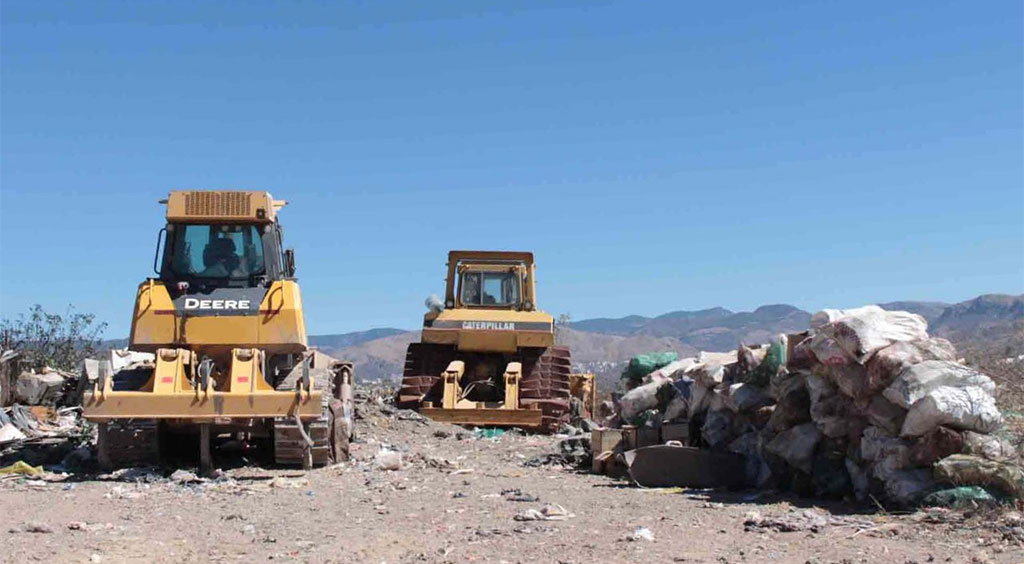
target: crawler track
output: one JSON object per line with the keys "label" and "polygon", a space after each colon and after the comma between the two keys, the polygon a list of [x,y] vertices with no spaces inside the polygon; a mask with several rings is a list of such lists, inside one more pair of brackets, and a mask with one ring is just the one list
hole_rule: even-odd
{"label": "crawler track", "polygon": [[[426,402],[431,402],[436,406],[440,405],[443,388],[440,376],[452,360],[464,360],[467,364],[467,375],[476,373],[470,368],[472,364],[486,359],[498,366],[504,366],[507,362],[518,361],[523,363],[523,377],[520,384],[520,406],[525,407],[535,405],[543,411],[542,431],[553,432],[568,418],[570,406],[570,384],[571,362],[569,349],[562,347],[550,347],[546,349],[525,349],[517,355],[487,355],[479,353],[460,354],[451,346],[414,343],[408,347],[401,387],[396,398],[397,406],[406,409],[418,409]],[[463,381],[464,386],[471,380],[470,376]]]}
{"label": "crawler track", "polygon": [[[321,466],[348,459],[350,432],[343,415],[343,403],[340,397],[340,379],[345,377],[343,371],[347,369],[350,378],[352,367],[348,363],[337,367],[319,367],[310,371],[314,390],[322,392],[323,398],[321,416],[307,425],[305,431],[314,444],[308,451],[306,440],[298,423],[293,418],[274,418],[273,426],[274,459],[277,464],[286,465],[300,465],[306,468]],[[276,386],[277,391],[294,391],[301,376],[301,368],[293,371]]]}
{"label": "crawler track", "polygon": [[97,459],[101,467],[107,470],[124,467],[155,465],[160,462],[159,421],[151,419],[129,419],[112,421],[99,424],[97,440]]}

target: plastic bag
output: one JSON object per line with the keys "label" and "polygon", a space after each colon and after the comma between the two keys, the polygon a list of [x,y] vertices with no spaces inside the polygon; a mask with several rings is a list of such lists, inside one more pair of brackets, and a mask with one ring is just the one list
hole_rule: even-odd
{"label": "plastic bag", "polygon": [[890,385],[895,378],[912,366],[927,360],[935,360],[956,361],[956,353],[952,344],[945,339],[937,338],[930,338],[922,341],[906,342],[897,342],[876,352],[867,364],[868,387],[872,394],[884,389]]}
{"label": "plastic bag", "polygon": [[831,321],[816,327],[819,332],[830,337],[862,365],[877,351],[899,341],[911,341],[927,339],[927,322],[919,315],[903,311],[886,311],[877,306],[866,306],[850,310],[825,310],[812,317],[812,327],[816,321],[822,321],[823,315]]}
{"label": "plastic bag", "polygon": [[1024,472],[1016,466],[988,460],[975,456],[959,454],[950,456],[936,463],[934,470],[935,479],[940,482],[958,485],[965,485],[986,486],[1017,499],[1024,499]]}
{"label": "plastic bag", "polygon": [[640,383],[645,376],[677,360],[679,355],[675,352],[667,351],[669,352],[650,353],[638,355],[631,358],[621,377],[634,386]]}
{"label": "plastic bag", "polygon": [[1002,418],[993,397],[982,388],[976,387],[957,388],[949,386],[942,386],[931,391],[925,397],[913,404],[908,413],[901,430],[901,436],[921,436],[942,424],[959,430],[970,430],[989,433],[997,429],[1002,424]]}
{"label": "plastic bag", "polygon": [[9,474],[20,474],[26,476],[38,476],[43,474],[44,470],[42,466],[36,466],[34,467],[23,461],[20,460],[6,467],[0,468],[0,475]]}
{"label": "plastic bag", "polygon": [[822,433],[818,430],[814,423],[805,423],[791,428],[779,434],[765,447],[767,451],[782,458],[792,466],[809,474],[812,470],[813,458],[815,447],[822,437]]}
{"label": "plastic bag", "polygon": [[994,394],[995,385],[990,378],[964,365],[952,361],[925,361],[912,366],[899,375],[882,393],[891,402],[907,409],[934,390],[940,387],[978,387],[990,395]]}

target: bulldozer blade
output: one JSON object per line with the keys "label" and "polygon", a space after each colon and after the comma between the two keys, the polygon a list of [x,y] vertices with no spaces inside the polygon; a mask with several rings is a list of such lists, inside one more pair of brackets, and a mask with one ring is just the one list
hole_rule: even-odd
{"label": "bulldozer blade", "polygon": [[461,425],[512,427],[518,427],[526,429],[536,429],[541,427],[543,423],[543,412],[539,409],[504,409],[470,408],[448,409],[423,407],[418,410],[423,415],[435,421],[444,422]]}

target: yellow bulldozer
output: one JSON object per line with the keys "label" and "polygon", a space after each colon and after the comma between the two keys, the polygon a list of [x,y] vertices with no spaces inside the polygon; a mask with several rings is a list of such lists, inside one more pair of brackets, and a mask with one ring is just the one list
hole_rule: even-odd
{"label": "yellow bulldozer", "polygon": [[98,460],[105,468],[155,462],[169,443],[180,443],[182,435],[198,437],[200,467],[212,468],[211,443],[227,434],[272,447],[276,463],[309,467],[346,459],[352,431],[353,366],[309,349],[293,251],[284,247],[278,212],[286,203],[259,191],[172,191],[166,201],[166,226],[160,230],[153,267],[156,275],[138,285],[130,333],[129,350],[154,354],[154,360],[114,373],[101,372],[83,396],[83,416],[98,424]]}
{"label": "yellow bulldozer", "polygon": [[514,427],[546,432],[555,431],[576,412],[586,416],[594,407],[596,392],[593,374],[573,374],[569,349],[555,346],[555,323],[551,315],[537,308],[534,258],[530,252],[451,251],[448,257],[445,300],[428,299],[428,312],[424,316],[420,342],[408,346],[401,386],[395,399],[398,407],[413,409],[432,419],[464,425]]}

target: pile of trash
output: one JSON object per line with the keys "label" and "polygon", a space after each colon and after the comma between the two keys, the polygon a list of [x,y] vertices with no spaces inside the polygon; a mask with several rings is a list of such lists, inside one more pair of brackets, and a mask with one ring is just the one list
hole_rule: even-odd
{"label": "pile of trash", "polygon": [[16,351],[4,351],[0,356],[0,464],[8,464],[22,459],[34,465],[61,463],[72,451],[81,454],[79,446],[90,442],[92,430],[81,417],[81,396],[87,385],[97,380],[101,371],[105,370],[107,374],[151,360],[153,355],[143,358],[139,353],[117,350],[111,350],[107,359],[101,361],[85,359],[77,373],[46,368],[35,370],[25,366]]}
{"label": "pile of trash", "polygon": [[33,465],[61,463],[73,452],[77,452],[81,445],[86,445],[91,441],[92,431],[80,417],[80,408],[75,407],[55,408],[44,406],[23,406],[17,404],[8,408],[0,408],[0,466],[23,460]]}
{"label": "pile of trash", "polygon": [[[926,322],[920,315],[868,306],[849,310],[825,310],[813,315],[809,332],[779,335],[772,343],[721,353],[700,353],[697,357],[678,359],[673,352],[634,357],[623,375],[628,390],[616,398],[614,413],[601,423],[621,430],[622,442],[594,439],[594,456],[607,462],[614,452],[598,453],[599,449],[634,449],[663,442],[741,456],[746,484],[762,488],[790,489],[804,495],[839,498],[852,495],[861,500],[871,496],[899,505],[919,504],[925,496],[948,490],[951,496],[968,490],[954,486],[973,486],[998,498],[1024,499],[1024,478],[1011,445],[995,434],[1003,422],[994,400],[995,386],[991,379],[958,361],[951,342],[928,335]],[[595,462],[595,471],[605,469]],[[664,430],[672,429],[671,440]]]}

